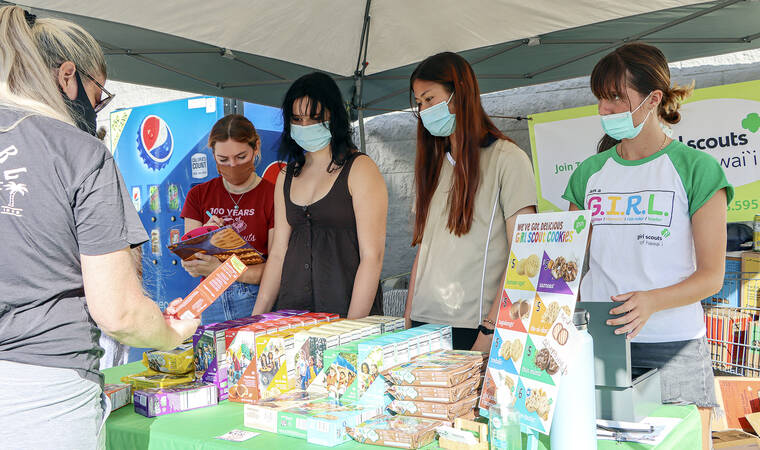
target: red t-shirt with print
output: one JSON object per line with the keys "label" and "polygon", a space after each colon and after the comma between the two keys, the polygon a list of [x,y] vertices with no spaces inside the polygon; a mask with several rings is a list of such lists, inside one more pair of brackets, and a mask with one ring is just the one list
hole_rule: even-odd
{"label": "red t-shirt with print", "polygon": [[[206,211],[224,220],[224,225],[231,225],[248,243],[265,256],[268,254],[268,231],[274,227],[274,185],[269,181],[262,179],[256,187],[242,195],[229,193],[224,187],[222,177],[217,177],[209,181],[191,188],[187,195],[181,214],[182,218],[193,219],[203,223],[207,222],[209,218]],[[233,199],[237,202],[239,209],[235,210],[235,203]]]}

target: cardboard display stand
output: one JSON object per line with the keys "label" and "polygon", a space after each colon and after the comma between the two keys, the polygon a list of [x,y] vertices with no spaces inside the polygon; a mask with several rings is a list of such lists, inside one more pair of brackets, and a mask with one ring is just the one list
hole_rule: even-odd
{"label": "cardboard display stand", "polygon": [[494,404],[497,388],[509,388],[516,400],[515,405],[525,432],[529,432],[529,442],[536,442],[536,432],[549,434],[562,374],[567,372],[568,362],[574,353],[576,329],[572,326],[562,335],[553,332],[555,326],[572,322],[572,313],[575,308],[590,226],[589,211],[574,212],[521,215],[517,219],[508,262],[507,273],[480,404],[481,415],[487,416],[489,407]]}

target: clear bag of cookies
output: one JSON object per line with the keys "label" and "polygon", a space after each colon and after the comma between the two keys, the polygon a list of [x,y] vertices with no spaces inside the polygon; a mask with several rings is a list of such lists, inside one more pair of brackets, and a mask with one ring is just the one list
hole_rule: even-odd
{"label": "clear bag of cookies", "polygon": [[451,387],[419,386],[410,386],[392,385],[386,390],[395,400],[407,400],[446,403],[452,403],[469,396],[477,391],[480,384],[481,377],[472,377],[459,384]]}
{"label": "clear bag of cookies", "polygon": [[478,363],[471,360],[458,361],[429,359],[429,360],[422,359],[409,362],[392,368],[383,373],[386,380],[392,384],[399,385],[422,386],[438,386],[449,387],[454,386],[472,377],[479,377],[482,363]]}
{"label": "clear bag of cookies", "polygon": [[394,400],[388,405],[387,409],[400,415],[415,416],[427,418],[444,420],[451,423],[455,418],[463,416],[473,410],[479,399],[479,395],[475,394],[468,397],[452,403],[444,403],[406,400]]}
{"label": "clear bag of cookies", "polygon": [[421,448],[433,442],[436,434],[435,429],[444,424],[442,421],[417,417],[381,415],[353,427],[347,427],[348,434],[359,443],[411,449]]}

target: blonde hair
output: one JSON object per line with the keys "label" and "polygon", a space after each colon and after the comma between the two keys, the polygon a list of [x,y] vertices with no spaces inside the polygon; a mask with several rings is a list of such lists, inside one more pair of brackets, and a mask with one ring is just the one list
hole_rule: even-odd
{"label": "blonde hair", "polygon": [[695,83],[693,80],[688,86],[680,86],[674,82],[672,85],[667,91],[663,91],[663,97],[658,109],[658,112],[661,118],[666,122],[670,124],[675,124],[679,122],[681,118],[679,110],[683,102],[693,93]]}
{"label": "blonde hair", "polygon": [[93,77],[103,76],[105,78],[107,74],[105,58],[102,49],[95,39],[79,25],[65,20],[52,18],[37,19],[32,29],[37,46],[48,68],[57,68],[66,61],[71,61],[79,71]]}
{"label": "blonde hair", "polygon": [[[55,80],[51,75],[50,69],[39,51],[31,29],[25,18],[23,9],[16,6],[0,7],[0,105],[14,109],[20,109],[31,113],[53,118],[72,124],[72,119]],[[0,130],[4,132],[15,127],[18,121],[8,129]]]}
{"label": "blonde hair", "polygon": [[58,87],[56,73],[62,63],[70,61],[75,65],[77,70],[93,77],[103,76],[107,76],[105,59],[102,49],[95,39],[79,25],[61,19],[47,18],[35,20],[31,27],[26,21],[23,9],[16,6],[0,7],[0,104],[32,113],[54,118],[72,124],[74,121]]}

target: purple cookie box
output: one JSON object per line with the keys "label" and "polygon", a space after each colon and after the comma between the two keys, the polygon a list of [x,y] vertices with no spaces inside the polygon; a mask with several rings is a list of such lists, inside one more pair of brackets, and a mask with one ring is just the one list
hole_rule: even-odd
{"label": "purple cookie box", "polygon": [[253,316],[216,323],[202,325],[198,327],[192,338],[194,347],[196,345],[201,335],[207,330],[220,330],[265,321],[275,319],[283,316],[267,317],[264,315],[256,315],[258,316]]}
{"label": "purple cookie box", "polygon": [[300,310],[287,309],[283,310],[279,310],[274,312],[276,314],[281,314],[289,317],[290,316],[296,316],[308,313],[308,311],[306,310]]}
{"label": "purple cookie box", "polygon": [[139,390],[135,391],[133,400],[135,412],[147,417],[153,417],[216,405],[218,401],[217,387],[215,385],[195,382],[167,388],[159,388]]}
{"label": "purple cookie box", "polygon": [[201,378],[203,382],[215,385],[218,391],[218,401],[226,400],[229,396],[228,371],[226,368],[219,370],[217,365],[217,361],[214,361],[204,373]]}

